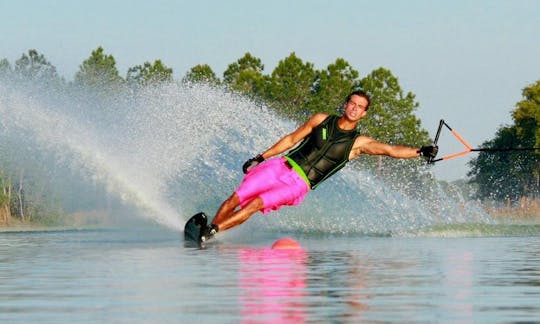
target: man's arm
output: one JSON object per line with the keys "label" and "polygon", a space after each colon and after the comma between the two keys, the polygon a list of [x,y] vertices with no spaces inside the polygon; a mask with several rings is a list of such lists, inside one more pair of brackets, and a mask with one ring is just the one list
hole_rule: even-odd
{"label": "man's arm", "polygon": [[265,159],[275,156],[284,152],[292,148],[308,135],[312,132],[312,130],[324,121],[329,115],[322,113],[317,113],[311,117],[308,121],[291,133],[287,135],[282,138],[271,147],[260,155]]}
{"label": "man's arm", "polygon": [[376,155],[384,155],[395,158],[411,158],[420,157],[419,148],[416,148],[398,145],[392,145],[378,142],[371,138],[364,136],[359,136],[355,141],[353,147],[349,156],[349,160],[355,159],[357,157],[361,154]]}

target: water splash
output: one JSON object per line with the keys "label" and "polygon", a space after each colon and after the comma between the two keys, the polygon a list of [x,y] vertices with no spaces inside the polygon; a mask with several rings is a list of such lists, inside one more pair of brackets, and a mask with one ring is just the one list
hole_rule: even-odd
{"label": "water splash", "polygon": [[[175,83],[141,89],[137,92],[120,94],[106,102],[93,100],[90,95],[78,96],[33,92],[27,88],[0,81],[0,134],[6,142],[0,148],[4,150],[14,150],[24,142],[33,155],[46,154],[54,158],[44,159],[44,169],[53,169],[64,164],[91,183],[98,183],[106,187],[109,194],[136,208],[142,215],[168,227],[181,230],[186,219],[200,209],[213,213],[222,201],[232,192],[241,180],[241,162],[272,145],[276,140],[296,127],[293,122],[277,117],[270,109],[222,89],[201,85],[188,86]],[[339,174],[309,194],[304,203],[297,208],[284,208],[270,216],[254,217],[246,227],[309,232],[336,233],[373,233],[402,232],[428,225],[473,220],[488,221],[485,214],[452,199],[439,188],[430,188],[430,197],[437,196],[436,208],[426,211],[425,202],[407,198],[366,172],[346,168]]]}

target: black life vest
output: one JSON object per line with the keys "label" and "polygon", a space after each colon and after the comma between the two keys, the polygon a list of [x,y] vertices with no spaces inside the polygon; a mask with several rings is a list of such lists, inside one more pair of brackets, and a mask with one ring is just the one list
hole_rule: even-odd
{"label": "black life vest", "polygon": [[286,156],[294,161],[303,170],[309,181],[311,188],[314,189],[320,183],[345,166],[349,159],[349,155],[355,140],[360,133],[355,129],[351,130],[343,130],[339,128],[338,123],[339,116],[331,115],[324,120],[321,124],[314,128],[311,134],[303,140],[301,144],[286,155]]}

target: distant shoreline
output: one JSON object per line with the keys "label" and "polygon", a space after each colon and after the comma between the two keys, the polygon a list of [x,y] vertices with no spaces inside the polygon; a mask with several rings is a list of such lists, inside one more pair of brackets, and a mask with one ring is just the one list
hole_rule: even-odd
{"label": "distant shoreline", "polygon": [[60,224],[52,225],[47,225],[35,223],[22,222],[18,220],[11,220],[8,224],[0,223],[0,233],[7,233],[30,232],[47,232],[64,231],[85,230],[89,230],[94,229],[103,228],[103,226],[99,226],[95,224],[72,224],[58,225]]}
{"label": "distant shoreline", "polygon": [[18,224],[16,225],[4,225],[0,226],[0,233],[11,233],[34,232],[44,232],[67,231],[80,230],[95,229],[90,227],[79,227],[61,226],[53,225],[55,226],[37,225],[22,225]]}

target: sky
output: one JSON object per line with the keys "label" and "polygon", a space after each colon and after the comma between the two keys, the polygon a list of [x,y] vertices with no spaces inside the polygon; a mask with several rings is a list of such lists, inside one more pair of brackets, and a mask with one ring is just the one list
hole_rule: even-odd
{"label": "sky", "polygon": [[[282,0],[262,1],[252,0],[132,1],[110,0],[76,1],[68,0],[0,0],[0,59],[7,58],[12,64],[30,49],[35,49],[57,68],[59,74],[71,81],[81,63],[90,56],[91,51],[102,45],[106,54],[114,56],[121,75],[125,76],[128,68],[158,59],[173,69],[175,78],[181,79],[189,69],[198,64],[209,64],[220,78],[224,70],[247,52],[260,59],[265,66],[264,72],[269,74],[279,62],[293,52],[305,62],[313,63],[316,69],[322,69],[343,57],[363,77],[379,67],[389,69],[398,79],[402,90],[415,93],[419,108],[415,113],[433,138],[440,119],[444,120],[475,148],[493,138],[500,126],[512,124],[511,112],[522,98],[522,89],[540,79],[540,0],[463,0],[443,1],[421,0],[394,1],[336,0]],[[433,169],[438,178],[448,181],[467,178],[467,163],[476,153],[467,156],[437,163]],[[460,151],[465,148],[448,132],[443,132],[439,142],[440,156]]]}

